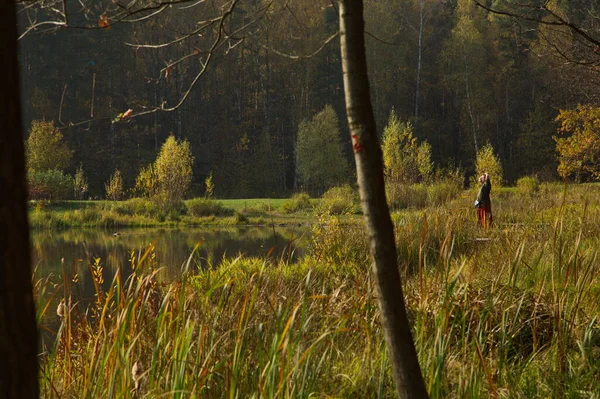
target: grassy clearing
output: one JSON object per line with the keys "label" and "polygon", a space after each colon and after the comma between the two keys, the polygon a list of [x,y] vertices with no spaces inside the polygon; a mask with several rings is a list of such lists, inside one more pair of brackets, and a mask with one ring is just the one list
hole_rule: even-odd
{"label": "grassy clearing", "polygon": [[[49,347],[42,360],[41,380],[44,397],[186,397],[344,397],[395,397],[378,315],[364,231],[343,225],[337,217],[323,217],[316,225],[310,254],[297,264],[274,263],[252,258],[230,259],[194,275],[185,273],[174,283],[160,283],[152,247],[131,259],[135,272],[126,282],[117,277],[107,292],[98,287],[95,301],[87,313],[70,286],[72,277],[66,269],[62,281],[40,280],[36,286],[39,324],[49,325],[59,297],[72,305],[60,324],[56,344]],[[400,267],[404,278],[409,316],[431,398],[469,398],[598,397],[600,382],[600,303],[599,298],[600,188],[593,186],[570,187],[565,196],[562,186],[546,186],[529,198],[514,190],[501,191],[494,196],[495,228],[485,231],[475,226],[473,209],[460,206],[461,199],[446,206],[394,213]],[[143,370],[137,384],[130,372],[137,361]],[[97,280],[101,278],[101,264],[90,265]]]}

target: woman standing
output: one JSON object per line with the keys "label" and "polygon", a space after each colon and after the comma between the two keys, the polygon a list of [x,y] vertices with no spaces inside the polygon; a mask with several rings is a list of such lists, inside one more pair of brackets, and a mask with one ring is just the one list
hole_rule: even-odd
{"label": "woman standing", "polygon": [[488,173],[484,173],[478,180],[482,184],[479,190],[475,204],[477,210],[478,224],[484,227],[490,227],[492,224],[492,214],[490,194],[491,192],[491,184]]}

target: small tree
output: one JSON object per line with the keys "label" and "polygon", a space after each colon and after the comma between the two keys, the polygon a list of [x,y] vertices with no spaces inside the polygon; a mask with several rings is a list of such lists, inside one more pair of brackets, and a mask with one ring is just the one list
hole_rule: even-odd
{"label": "small tree", "polygon": [[141,169],[136,179],[135,187],[135,191],[137,195],[148,198],[154,198],[158,193],[158,178],[156,173],[154,164],[150,164]]}
{"label": "small tree", "polygon": [[560,110],[559,114],[556,120],[562,122],[558,133],[565,134],[571,134],[567,137],[555,137],[556,145],[556,149],[559,155],[559,161],[558,172],[562,178],[574,177],[578,180],[591,178],[596,180],[600,179],[600,108],[596,107],[579,105],[575,110]]}
{"label": "small tree", "polygon": [[44,121],[33,121],[26,146],[27,160],[27,165],[30,170],[40,171],[53,170],[63,171],[68,166],[71,160],[72,154],[67,145],[63,140],[63,136],[54,126],[54,122]]}
{"label": "small tree", "polygon": [[419,145],[416,138],[414,137],[412,125],[408,122],[401,122],[394,109],[392,110],[382,138],[382,149],[384,166],[386,175],[391,182],[398,183],[415,183],[419,181],[426,181],[430,179],[433,171],[433,165],[431,161],[431,147],[426,141]]}
{"label": "small tree", "polygon": [[488,173],[492,184],[499,188],[503,183],[503,170],[500,159],[494,154],[494,150],[490,143],[488,143],[478,151],[476,158],[476,175],[472,180],[472,185],[477,185],[477,177],[485,173]]}
{"label": "small tree", "polygon": [[299,183],[313,193],[321,193],[331,187],[347,182],[349,172],[348,163],[343,154],[343,149],[340,136],[338,119],[332,107],[328,105],[309,121],[303,121],[300,125],[297,140],[297,153],[296,170]]}
{"label": "small tree", "polygon": [[79,200],[84,199],[88,191],[88,183],[83,170],[82,166],[80,165],[76,172],[74,179],[74,198]]}
{"label": "small tree", "polygon": [[185,141],[180,142],[176,140],[174,136],[170,136],[165,142],[162,147],[155,163],[155,168],[158,184],[159,196],[162,203],[169,207],[178,203],[183,199],[190,185],[192,177],[192,168],[194,160],[190,148],[189,142]]}
{"label": "small tree", "polygon": [[105,183],[106,198],[113,201],[117,201],[123,199],[123,182],[121,172],[117,169],[106,184]]}
{"label": "small tree", "polygon": [[205,180],[205,188],[206,198],[211,198],[215,195],[214,194],[215,185],[213,179],[213,175],[211,171],[209,175]]}

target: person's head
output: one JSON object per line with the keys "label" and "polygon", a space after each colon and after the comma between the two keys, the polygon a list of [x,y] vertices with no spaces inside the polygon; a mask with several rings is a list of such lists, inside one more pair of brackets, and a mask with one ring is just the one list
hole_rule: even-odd
{"label": "person's head", "polygon": [[483,183],[485,180],[485,174],[480,176],[479,177],[478,179],[479,183]]}

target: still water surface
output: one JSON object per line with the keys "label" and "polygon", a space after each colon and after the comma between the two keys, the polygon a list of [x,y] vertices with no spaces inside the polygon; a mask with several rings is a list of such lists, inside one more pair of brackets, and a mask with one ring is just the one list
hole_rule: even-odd
{"label": "still water surface", "polygon": [[305,227],[264,227],[254,228],[139,229],[121,230],[117,233],[111,231],[79,229],[57,230],[42,230],[32,232],[32,257],[37,279],[49,276],[51,280],[57,283],[62,283],[62,258],[69,275],[77,273],[77,282],[74,286],[83,298],[94,296],[94,286],[90,276],[89,265],[98,257],[102,266],[105,289],[109,286],[119,269],[124,277],[130,275],[132,250],[137,255],[144,252],[150,244],[154,244],[157,264],[163,269],[159,277],[164,280],[171,280],[177,277],[181,271],[183,264],[187,262],[195,246],[199,244],[198,248],[192,255],[190,265],[191,269],[216,267],[224,256],[235,257],[241,255],[278,258],[294,261],[303,255],[311,230]]}

